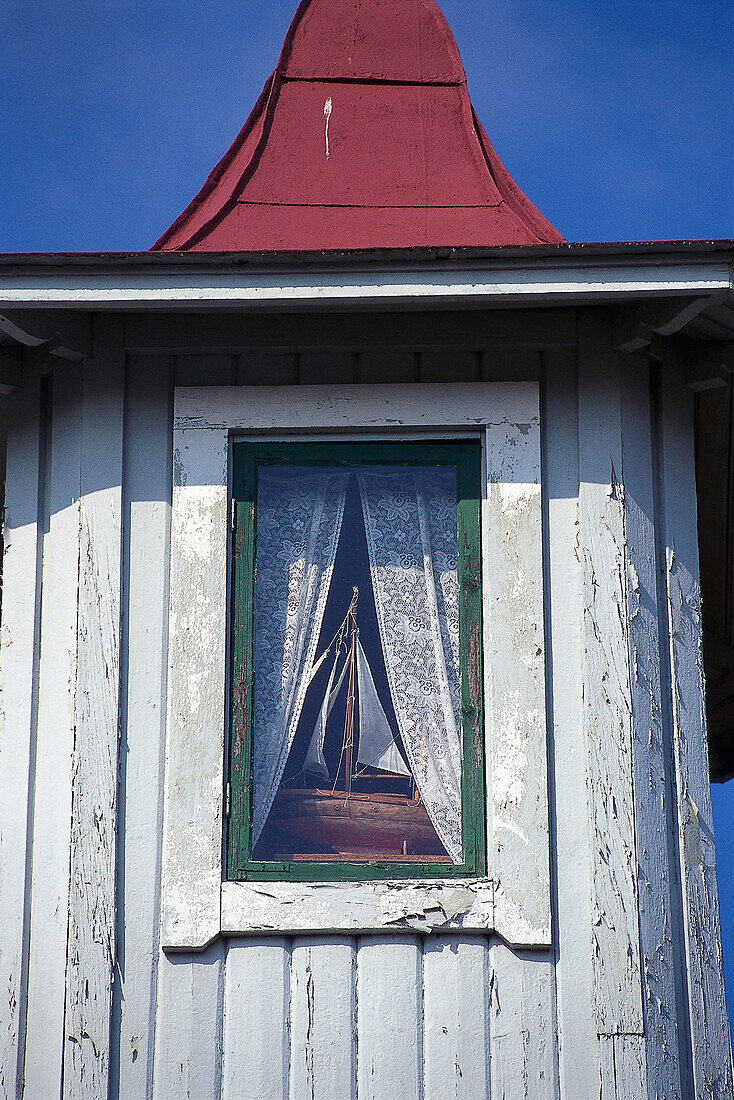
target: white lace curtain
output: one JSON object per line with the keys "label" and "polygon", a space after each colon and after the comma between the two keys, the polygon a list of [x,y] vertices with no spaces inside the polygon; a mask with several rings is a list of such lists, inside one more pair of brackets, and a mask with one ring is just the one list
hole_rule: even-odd
{"label": "white lace curtain", "polygon": [[256,570],[254,592],[253,801],[252,846],[257,843],[273,803],[296,734],[323,621],[343,517],[348,471],[324,468],[259,467],[256,524]]}
{"label": "white lace curtain", "polygon": [[[456,529],[456,474],[452,468],[359,468],[357,472],[381,642],[393,706],[410,767],[436,832],[454,862],[462,861],[461,796],[461,750],[459,720],[459,628]],[[259,473],[254,621],[253,847],[258,841],[278,788],[297,730],[317,649],[341,528],[349,472],[327,468],[261,467]]]}
{"label": "white lace curtain", "polygon": [[461,750],[459,726],[459,616],[458,610],[456,473],[453,469],[429,468],[402,469],[374,468],[358,474],[379,627],[388,680],[399,731],[417,786],[438,836],[454,862],[462,861],[461,794]]}

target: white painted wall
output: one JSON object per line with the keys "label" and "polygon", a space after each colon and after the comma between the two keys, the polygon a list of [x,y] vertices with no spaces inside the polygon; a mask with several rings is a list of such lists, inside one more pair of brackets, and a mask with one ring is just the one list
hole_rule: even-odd
{"label": "white painted wall", "polygon": [[231,385],[243,363],[229,354],[178,362],[164,354],[121,358],[114,324],[100,321],[96,358],[84,369],[64,365],[51,386],[51,432],[41,431],[39,385],[30,384],[11,404],[0,702],[0,1096],[181,1100],[462,1098],[731,1100],[731,1068],[721,982],[716,894],[703,725],[690,402],[675,361],[664,364],[659,419],[651,423],[646,358],[612,355],[606,316],[581,316],[579,349],[484,356],[484,379],[542,379],[544,567],[553,947],[511,950],[495,936],[481,934],[265,936],[218,939],[202,953],[165,954],[160,947],[162,829],[167,672],[173,385]]}

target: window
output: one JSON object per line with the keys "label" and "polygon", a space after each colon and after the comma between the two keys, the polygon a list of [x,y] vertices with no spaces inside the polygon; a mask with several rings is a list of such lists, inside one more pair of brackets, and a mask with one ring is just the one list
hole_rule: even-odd
{"label": "window", "polygon": [[[167,951],[200,949],[223,935],[438,930],[495,931],[513,945],[535,946],[551,942],[545,712],[539,396],[537,382],[176,389],[174,410],[167,730],[162,879],[162,945]],[[288,525],[275,489],[292,494],[295,478],[330,486],[328,505],[341,520],[322,524],[314,577],[321,580],[322,603],[302,617],[298,636],[309,643],[294,659],[289,721],[261,723],[277,763],[266,788],[272,805],[294,801],[301,821],[307,792],[332,791],[347,775],[337,764],[344,744],[349,667],[359,696],[360,657],[356,639],[324,741],[309,755],[321,709],[339,683],[355,629],[364,654],[361,683],[378,745],[360,762],[359,697],[351,724],[352,756],[350,806],[360,793],[387,805],[391,796],[422,820],[412,836],[367,829],[361,849],[338,827],[333,845],[258,810],[260,834],[252,848],[255,797],[247,754],[257,747],[258,662],[284,672],[284,660],[265,662],[252,609],[264,529],[256,510],[270,508],[275,536]],[[439,625],[430,636],[451,675],[451,637],[460,639],[457,665],[462,686],[484,686],[484,715],[478,693],[453,704],[461,755],[460,852],[438,815],[421,766],[419,708],[396,683],[397,672],[414,677],[417,660],[391,647],[387,605],[374,557],[376,504],[389,498],[372,494],[377,483],[402,489],[406,514],[415,514],[421,471],[435,471],[444,501],[442,530],[457,532],[456,584],[459,628],[440,631],[442,590],[435,593]],[[425,734],[442,735],[433,671],[426,679]],[[299,440],[304,425],[325,440],[320,446]],[[317,520],[314,506],[301,509],[309,533]],[[352,588],[357,587],[356,628],[350,620]],[[292,596],[299,591],[298,569],[289,570]],[[390,543],[399,528],[381,524]],[[312,768],[321,746],[325,768]]]}
{"label": "window", "polygon": [[229,857],[228,878],[368,878],[481,873],[485,853],[481,700],[480,443],[468,442],[268,445],[234,444],[234,496],[236,503],[233,569]]}

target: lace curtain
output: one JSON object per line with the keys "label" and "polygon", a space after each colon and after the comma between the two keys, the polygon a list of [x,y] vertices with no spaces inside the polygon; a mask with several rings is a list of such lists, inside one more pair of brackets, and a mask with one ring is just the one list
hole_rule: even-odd
{"label": "lace curtain", "polygon": [[[454,469],[369,467],[356,469],[366,533],[372,584],[389,687],[401,738],[416,782],[435,830],[454,862],[462,861],[461,792],[461,749],[459,719],[459,624],[456,532],[456,474]],[[258,487],[254,610],[253,848],[257,844],[283,775],[296,734],[316,654],[341,530],[349,470],[289,467],[260,467]]]}
{"label": "lace curtain", "polygon": [[253,616],[254,633],[253,756],[253,809],[252,846],[256,845],[273,803],[297,730],[320,635],[343,517],[348,471],[323,468],[289,467],[259,467],[256,521],[256,554]]}
{"label": "lace curtain", "polygon": [[459,718],[459,602],[457,564],[457,500],[456,471],[448,468],[373,468],[357,471],[381,641],[391,695],[402,741],[422,798],[438,835],[454,863],[462,861],[461,792],[461,748]]}

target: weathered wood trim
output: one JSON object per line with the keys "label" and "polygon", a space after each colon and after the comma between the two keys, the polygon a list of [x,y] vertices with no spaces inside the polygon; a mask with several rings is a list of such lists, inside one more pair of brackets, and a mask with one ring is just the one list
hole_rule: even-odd
{"label": "weathered wood trim", "polygon": [[488,860],[495,882],[496,929],[509,943],[550,943],[551,934],[545,674],[539,396],[536,388],[532,406],[528,405],[525,421],[501,419],[486,427],[487,494],[483,504],[482,532],[486,730],[491,853]]}
{"label": "weathered wood trim", "polygon": [[32,758],[36,731],[34,697],[37,687],[37,615],[40,599],[39,569],[42,513],[42,481],[45,459],[39,379],[36,371],[34,380],[10,401],[5,496],[2,632],[0,639],[0,867],[0,926],[3,935],[0,956],[0,1095],[10,1097],[19,1093],[22,1077],[25,1000],[24,965],[27,961],[26,933],[28,917],[27,874],[33,775]]}
{"label": "weathered wood trim", "polygon": [[285,391],[283,387],[252,387],[180,388],[175,393],[174,429],[206,428],[257,434],[351,431],[401,431],[406,428],[443,431],[459,426],[480,431],[489,423],[530,423],[537,408],[537,382],[518,383],[462,383],[302,386]]}
{"label": "weathered wood trim", "polygon": [[122,744],[120,763],[118,893],[118,968],[114,988],[111,1097],[149,1097],[153,1074],[159,956],[162,828],[165,750],[168,588],[172,478],[172,362],[164,357],[155,360],[130,358],[127,364],[126,421],[124,467],[124,500],[126,563],[123,589]]}
{"label": "weathered wood trim", "polygon": [[579,447],[576,355],[559,353],[545,358],[542,414],[544,426],[543,465],[547,531],[547,579],[546,602],[550,697],[549,716],[551,747],[551,809],[556,1005],[558,1033],[559,1090],[561,1097],[593,1097],[597,1095],[599,1074],[597,1033],[593,1007],[595,994],[591,948],[593,863],[587,789],[588,753],[585,742],[583,694],[583,573],[579,549]]}
{"label": "weathered wood trim", "polygon": [[672,1098],[673,1094],[666,1090],[661,1093],[654,1090],[648,1079],[647,1073],[645,1037],[637,1034],[599,1035],[600,1065],[600,1085],[598,1094],[601,1100],[649,1100],[663,1096]]}
{"label": "weathered wood trim", "polygon": [[583,566],[584,714],[589,761],[588,777],[593,859],[593,889],[592,952],[595,970],[595,1012],[599,1034],[644,1033],[638,912],[632,743],[632,716],[626,576],[621,424],[620,361],[612,349],[611,328],[608,313],[586,313],[580,318],[579,363],[580,550]]}
{"label": "weathered wood trim", "polygon": [[[538,388],[536,383],[302,387],[287,392],[275,387],[176,389],[174,413],[174,465],[167,780],[163,884],[163,946],[169,949],[201,948],[219,932],[222,811],[227,534],[226,511],[228,431],[293,435],[307,425],[310,432],[419,430],[440,432],[460,428],[483,433],[500,452],[491,466],[493,503],[486,515],[495,568],[510,569],[518,581],[510,616],[504,602],[508,593],[492,579],[483,611],[488,627],[489,660],[501,661],[503,674],[518,687],[533,712],[528,728],[518,726],[516,711],[502,728],[514,771],[508,781],[506,758],[497,757],[505,781],[498,784],[503,835],[498,847],[502,862],[515,813],[522,846],[533,855],[523,863],[519,850],[502,864],[503,886],[496,905],[491,866],[487,881],[468,880],[437,898],[433,883],[342,884],[329,895],[322,884],[277,884],[277,888],[297,890],[297,907],[271,883],[225,884],[221,891],[221,928],[228,934],[263,931],[380,930],[389,927],[411,931],[416,925],[490,930],[499,917],[503,937],[519,945],[546,944],[550,939],[547,794],[542,623],[542,576]],[[520,535],[528,540],[525,558],[509,545]],[[374,891],[391,898],[387,920]],[[350,891],[349,907],[341,906],[341,885]],[[505,688],[491,680],[497,699]]]}
{"label": "weathered wood trim", "polygon": [[44,520],[41,626],[38,691],[37,744],[33,814],[29,970],[25,1070],[25,1096],[56,1097],[62,1095],[64,1052],[66,1044],[64,1016],[68,941],[70,864],[77,666],[79,576],[81,443],[81,378],[79,372],[62,369],[52,375],[50,450]]}
{"label": "weathered wood trim", "polygon": [[204,948],[220,931],[219,895],[222,872],[221,858],[223,815],[226,645],[227,628],[228,434],[219,428],[202,431],[186,429],[175,432],[173,467],[174,474],[171,549],[167,743],[163,862],[163,945],[169,949]]}
{"label": "weathered wood trim", "polygon": [[222,932],[227,935],[256,934],[264,932],[295,934],[334,932],[364,933],[381,932],[490,931],[494,928],[493,882],[489,879],[475,880],[458,879],[454,880],[392,880],[372,882],[297,883],[289,882],[226,882],[222,884]]}
{"label": "weathered wood trim", "polygon": [[200,354],[260,352],[273,353],[298,352],[307,349],[350,351],[389,349],[393,351],[433,349],[457,350],[483,348],[520,350],[576,346],[576,314],[574,309],[532,310],[476,310],[461,312],[384,313],[377,318],[359,313],[272,315],[215,314],[203,316],[168,314],[157,315],[131,314],[126,319],[126,346],[129,353],[156,354]]}
{"label": "weathered wood trim", "polygon": [[732,1070],[730,1038],[723,981],[722,954],[706,734],[700,591],[696,512],[693,399],[686,387],[682,362],[672,354],[666,362],[661,397],[660,453],[665,534],[667,614],[672,678],[671,691],[677,792],[678,836],[683,892],[683,911],[688,973],[688,990],[695,1093],[697,1100],[723,1100],[732,1096]]}
{"label": "weathered wood trim", "polygon": [[732,288],[729,258],[707,257],[700,262],[684,256],[658,257],[564,257],[558,262],[545,256],[540,263],[536,257],[456,262],[389,262],[371,265],[315,263],[311,266],[275,264],[218,265],[215,271],[189,266],[166,270],[161,266],[126,271],[79,270],[70,266],[30,274],[4,269],[0,274],[0,302],[6,309],[135,310],[175,308],[191,311],[224,308],[263,310],[268,307],[296,310],[344,308],[405,307],[435,304],[438,309],[471,304],[504,305],[531,303],[604,302],[654,296],[699,296]]}
{"label": "weathered wood trim", "polygon": [[[635,353],[622,362],[622,409],[624,510],[631,683],[636,850],[645,1029],[645,1039],[633,1044],[629,1036],[619,1037],[635,1052],[640,1046],[651,1098],[666,1095],[672,1100],[683,1100],[690,1088],[690,1070],[682,975],[679,970],[681,940],[680,896],[673,835],[672,746],[668,707],[662,684],[669,679],[665,658],[661,659],[659,584],[657,562],[657,508],[649,362],[647,351]],[[618,1077],[634,1097],[641,1087],[628,1082],[619,1072]],[[615,1045],[602,1044],[602,1051],[620,1051]]]}
{"label": "weathered wood trim", "polygon": [[94,1100],[107,1094],[109,1074],[110,1020],[115,954],[116,893],[115,888],[116,831],[118,772],[122,503],[125,369],[121,320],[99,321],[95,358],[84,363],[82,370],[81,472],[79,582],[77,641],[77,676],[74,704],[75,735],[72,792],[71,865],[65,1019],[64,1096]]}

